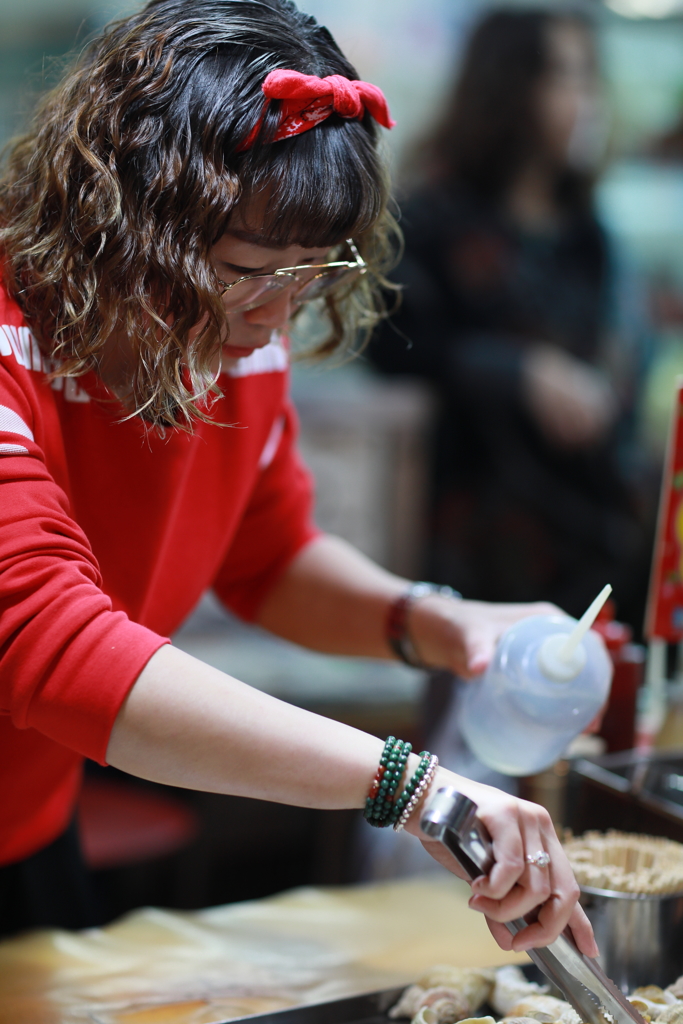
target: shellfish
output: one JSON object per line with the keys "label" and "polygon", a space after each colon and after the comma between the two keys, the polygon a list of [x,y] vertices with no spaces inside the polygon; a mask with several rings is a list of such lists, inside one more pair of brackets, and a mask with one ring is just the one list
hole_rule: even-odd
{"label": "shellfish", "polygon": [[509,1012],[509,1016],[533,1018],[541,1024],[553,1024],[557,1022],[561,1024],[581,1024],[581,1019],[569,1003],[546,994],[531,994],[515,1005]]}
{"label": "shellfish", "polygon": [[[391,1018],[410,1017],[414,1024],[453,1024],[471,1016],[490,996],[495,978],[495,971],[488,969],[472,969],[458,968],[447,965],[437,965],[421,977],[416,984],[406,989],[398,1003],[388,1012]],[[431,1013],[419,1015],[423,1009],[428,1009]]]}
{"label": "shellfish", "polygon": [[496,970],[494,987],[490,999],[491,1005],[495,1011],[503,1016],[507,1016],[515,1005],[528,996],[534,994],[546,994],[549,986],[540,986],[533,982],[529,982],[519,967],[512,965],[507,965]]}

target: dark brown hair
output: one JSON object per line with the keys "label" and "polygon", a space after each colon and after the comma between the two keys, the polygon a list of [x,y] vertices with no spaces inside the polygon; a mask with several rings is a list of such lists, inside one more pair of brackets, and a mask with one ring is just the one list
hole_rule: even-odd
{"label": "dark brown hair", "polygon": [[[422,163],[427,166],[428,176],[453,188],[465,187],[467,191],[488,201],[501,199],[526,161],[537,153],[542,136],[537,115],[536,93],[540,81],[550,66],[549,30],[553,24],[570,22],[590,33],[589,23],[579,14],[537,10],[495,10],[481,20],[472,34],[442,118],[423,149]],[[593,181],[591,175],[568,168],[561,168],[557,180],[557,200],[561,207],[578,208],[589,204]]]}
{"label": "dark brown hair", "polygon": [[[358,77],[326,29],[287,0],[152,0],[136,15],[114,23],[88,45],[60,85],[44,97],[29,133],[12,146],[0,191],[0,245],[4,251],[6,285],[22,309],[45,354],[60,361],[56,373],[74,375],[98,368],[108,337],[122,331],[132,343],[136,354],[127,406],[153,424],[190,427],[193,416],[203,418],[201,397],[215,388],[209,366],[228,328],[208,250],[224,232],[236,202],[260,194],[268,199],[262,230],[270,245],[336,246],[352,236],[372,270],[345,300],[327,300],[332,335],[322,347],[326,352],[382,315],[377,286],[392,249],[393,222],[387,211],[388,188],[384,169],[377,153],[377,126],[368,113],[361,122],[334,116],[300,136],[270,145],[280,103],[271,103],[257,144],[245,154],[237,150],[262,113],[261,83],[271,70],[288,67],[308,74]],[[191,341],[190,331],[202,320],[204,325]]]}

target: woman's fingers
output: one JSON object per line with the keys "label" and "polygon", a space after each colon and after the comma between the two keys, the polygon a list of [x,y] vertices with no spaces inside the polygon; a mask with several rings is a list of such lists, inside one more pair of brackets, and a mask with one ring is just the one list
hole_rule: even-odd
{"label": "woman's fingers", "polygon": [[493,937],[500,948],[506,951],[512,951],[513,947],[513,937],[506,925],[486,917],[486,923]]}
{"label": "woman's fingers", "polygon": [[551,878],[553,869],[552,861],[548,864],[530,863],[529,858],[543,858],[547,853],[547,845],[538,821],[535,816],[525,826],[523,830],[525,869],[519,881],[519,886],[523,889],[534,906],[538,906],[548,900],[553,890]]}
{"label": "woman's fingers", "polygon": [[517,883],[525,869],[523,836],[520,827],[519,815],[521,802],[510,797],[506,800],[500,793],[501,798],[490,819],[485,810],[480,813],[481,820],[488,828],[494,839],[494,853],[495,863],[489,875],[477,878],[472,885],[473,893],[478,897],[484,897],[490,904],[504,899]]}
{"label": "woman's fingers", "polygon": [[[548,812],[540,806],[514,798],[497,790],[457,777],[439,768],[438,785],[450,784],[472,798],[479,806],[478,816],[488,829],[493,841],[494,866],[488,876],[481,876],[472,882],[471,908],[483,912],[494,937],[502,949],[520,951],[552,943],[569,923],[580,950],[589,956],[597,956],[597,951],[590,924],[578,903],[579,889]],[[438,843],[423,840],[424,845],[434,857],[453,872],[462,876],[462,872],[454,858]],[[530,922],[513,937],[505,926],[506,922],[528,917]],[[407,827],[418,834],[418,826],[413,821]]]}
{"label": "woman's fingers", "polygon": [[[557,895],[555,910],[558,916],[568,924],[581,951],[592,957],[599,953],[593,934],[592,926],[578,902],[580,891],[570,864],[558,839],[551,822],[544,836],[546,847],[551,857],[552,875],[551,881],[553,893]],[[563,924],[562,929],[567,925]]]}
{"label": "woman's fingers", "polygon": [[[526,844],[527,851],[533,858],[539,853],[546,853],[549,859],[547,866],[529,865],[530,876],[535,877],[541,873],[544,877],[545,899],[538,903],[534,921],[513,939],[513,948],[518,951],[549,944],[564,930],[577,904],[579,889],[568,861],[557,838],[550,816],[534,807],[538,811],[539,831],[539,847],[533,848]],[[527,825],[526,834],[530,836],[531,830]]]}
{"label": "woman's fingers", "polygon": [[[570,923],[580,949],[591,957],[598,954],[590,923],[578,903],[579,889],[568,861],[557,838],[550,817],[537,806],[521,803],[520,808],[520,829],[525,851],[525,868],[514,886],[504,898],[497,900],[480,895],[473,898],[469,905],[486,914],[494,937],[503,942],[503,947],[521,951],[551,943]],[[512,938],[498,927],[505,922],[529,915],[537,907],[533,920]],[[547,853],[551,860],[546,866],[527,862],[526,856],[535,857],[540,853]]]}
{"label": "woman's fingers", "polygon": [[[488,878],[478,880],[473,886],[473,892],[490,900],[499,902],[501,914],[523,915],[546,900],[551,893],[548,867],[539,867],[526,861],[527,856],[546,852],[548,848],[547,833],[552,832],[554,843],[558,846],[550,817],[544,809],[537,805],[510,798],[504,816],[498,809],[495,821],[485,822],[494,836],[494,855],[496,863]],[[510,915],[506,918],[494,912],[491,916],[498,920],[511,920]],[[486,913],[492,911],[493,907],[487,907]]]}
{"label": "woman's fingers", "polygon": [[[517,881],[504,897],[500,899],[489,898],[479,894],[472,897],[469,906],[484,913],[493,920],[504,922],[523,917],[550,899],[553,894],[553,888],[549,867],[528,863],[525,859],[524,867]],[[539,828],[530,828],[524,838],[524,849],[533,856],[546,852]]]}
{"label": "woman's fingers", "polygon": [[592,926],[582,907],[577,904],[569,920],[569,926],[576,944],[581,952],[590,957],[595,957],[599,956],[599,948],[595,939]]}
{"label": "woman's fingers", "polygon": [[568,923],[575,941],[580,951],[590,957],[598,956],[599,952],[590,923],[582,908],[576,903],[567,923],[563,913],[558,913],[558,903],[553,895],[540,911],[539,921],[513,936],[504,924],[487,916],[487,924],[494,938],[501,948],[518,952],[547,945],[555,939]]}
{"label": "woman's fingers", "polygon": [[[484,913],[490,921],[499,923],[522,918],[538,908],[537,919],[520,932],[512,941],[512,949],[521,950],[552,942],[567,924],[576,904],[578,889],[572,872],[556,837],[549,815],[541,807],[518,800],[512,807],[517,814],[510,814],[502,830],[499,819],[495,826],[494,855],[500,860],[501,873],[495,878],[495,867],[489,879],[480,879],[473,887],[474,895],[469,906]],[[512,857],[500,856],[500,848],[513,849]],[[550,863],[543,865],[543,854],[550,856]],[[527,858],[539,858],[541,863],[530,862]],[[516,843],[511,833],[516,828]]]}
{"label": "woman's fingers", "polygon": [[556,607],[544,602],[521,604],[498,604],[469,600],[455,601],[436,594],[425,597],[415,604],[410,613],[410,633],[423,661],[427,664],[449,669],[459,676],[470,677],[480,674],[489,664],[500,636],[513,623],[532,615],[554,614],[558,611]]}
{"label": "woman's fingers", "polygon": [[513,938],[512,948],[518,952],[541,946],[545,946],[553,942],[566,926],[573,911],[573,902],[568,900],[559,893],[552,893],[539,909],[537,920],[526,927]]}

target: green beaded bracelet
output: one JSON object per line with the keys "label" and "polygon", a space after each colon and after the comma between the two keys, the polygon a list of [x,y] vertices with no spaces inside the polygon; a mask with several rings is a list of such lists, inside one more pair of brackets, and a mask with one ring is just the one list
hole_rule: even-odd
{"label": "green beaded bracelet", "polygon": [[372,784],[366,803],[366,816],[370,821],[384,803],[384,794],[387,787],[380,788],[387,770],[388,763],[402,751],[404,742],[397,740],[394,736],[389,736],[385,743],[379,766]]}
{"label": "green beaded bracelet", "polygon": [[390,736],[386,740],[378,768],[370,788],[364,811],[364,815],[369,824],[375,827],[397,827],[408,807],[412,810],[417,792],[422,793],[426,783],[432,779],[438,759],[425,750],[421,752],[419,765],[398,796],[396,794],[412,748],[411,744]]}
{"label": "green beaded bracelet", "polygon": [[419,755],[421,759],[420,764],[413,775],[404,788],[399,798],[395,801],[391,824],[394,824],[398,819],[407,805],[424,776],[430,764],[432,755],[427,751],[422,751]]}
{"label": "green beaded bracelet", "polygon": [[408,757],[412,749],[412,745],[390,735],[386,740],[379,766],[370,788],[364,812],[365,819],[374,827],[387,827],[393,823],[394,815],[394,797],[404,773]]}
{"label": "green beaded bracelet", "polygon": [[372,808],[370,818],[373,824],[378,823],[384,827],[393,811],[394,801],[394,796],[404,773],[408,757],[411,750],[411,745],[400,740],[396,740],[394,745],[387,754],[385,766],[380,765],[380,769],[384,769],[377,793],[372,803]]}

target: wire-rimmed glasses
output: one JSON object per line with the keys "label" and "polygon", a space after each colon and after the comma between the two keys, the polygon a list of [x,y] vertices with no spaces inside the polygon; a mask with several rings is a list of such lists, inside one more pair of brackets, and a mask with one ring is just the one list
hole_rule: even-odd
{"label": "wire-rimmed glasses", "polygon": [[223,287],[221,295],[226,312],[246,312],[276,299],[286,289],[294,289],[292,300],[294,307],[323,297],[367,272],[367,266],[353,241],[349,239],[345,242],[354,258],[350,261],[337,261],[316,265],[304,265],[277,269],[272,274],[257,274],[245,276],[231,283],[218,280]]}

